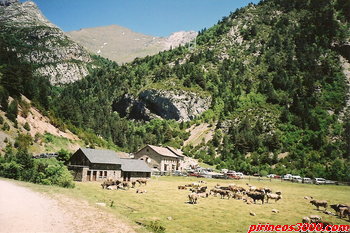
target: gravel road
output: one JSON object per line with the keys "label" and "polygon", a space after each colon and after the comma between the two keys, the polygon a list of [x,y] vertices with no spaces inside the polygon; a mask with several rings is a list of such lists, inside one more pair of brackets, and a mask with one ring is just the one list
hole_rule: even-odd
{"label": "gravel road", "polygon": [[115,232],[119,233],[130,232],[134,232],[133,228],[123,222],[107,212],[96,207],[89,206],[87,202],[80,201],[71,199],[61,195],[57,200],[18,185],[6,180],[0,180],[0,232],[3,233],[34,233],[48,232],[52,233],[91,232]]}

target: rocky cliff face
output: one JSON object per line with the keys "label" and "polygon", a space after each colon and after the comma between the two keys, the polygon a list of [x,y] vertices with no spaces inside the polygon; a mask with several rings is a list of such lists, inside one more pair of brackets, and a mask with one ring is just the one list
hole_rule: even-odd
{"label": "rocky cliff face", "polygon": [[0,0],[0,6],[8,6],[15,3],[18,3],[18,0]]}
{"label": "rocky cliff face", "polygon": [[162,90],[151,89],[142,91],[136,98],[130,95],[123,96],[125,97],[113,104],[113,109],[119,112],[123,117],[126,116],[133,119],[142,120],[148,120],[156,118],[171,119],[178,121],[188,121],[208,110],[211,104],[211,97],[202,97],[196,93],[178,90],[175,91],[171,90]]}
{"label": "rocky cliff face", "polygon": [[18,56],[31,63],[37,68],[37,72],[48,77],[53,84],[59,84],[72,82],[83,78],[88,74],[87,63],[91,62],[91,58],[89,54],[83,47],[72,41],[56,26],[46,19],[38,8],[35,3],[29,1],[22,3],[12,0],[3,0],[0,4],[3,7],[0,7],[0,33],[6,36],[9,46],[17,52]]}
{"label": "rocky cliff face", "polygon": [[184,45],[189,42],[195,39],[198,33],[194,31],[182,31],[173,33],[168,37],[164,38],[163,45],[166,50],[168,49],[177,47],[181,45]]}

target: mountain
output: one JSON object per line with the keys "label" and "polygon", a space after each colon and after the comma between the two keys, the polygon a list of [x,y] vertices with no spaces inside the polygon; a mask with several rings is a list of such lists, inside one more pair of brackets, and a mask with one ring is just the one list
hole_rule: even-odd
{"label": "mountain", "polygon": [[[16,103],[8,102],[8,96],[15,97],[22,93],[54,116],[57,121],[76,132],[88,132],[83,139],[95,147],[103,137],[125,151],[134,152],[146,144],[167,145],[183,149],[184,153],[216,167],[237,170],[250,174],[259,173],[263,175],[268,173],[283,174],[290,173],[305,176],[349,181],[350,152],[349,61],[346,55],[350,33],[349,0],[265,0],[237,10],[221,20],[213,27],[201,31],[197,37],[195,47],[182,46],[121,65],[99,56],[93,56],[95,68],[84,78],[58,88],[53,86],[31,72],[31,67],[13,54],[20,54],[23,48],[34,51],[32,46],[14,46],[10,49],[0,43],[0,106],[13,121],[16,114]],[[0,38],[0,42],[10,43],[17,33],[12,30]],[[15,2],[5,8],[19,5]]]}
{"label": "mountain", "polygon": [[174,33],[167,37],[156,37],[134,32],[127,28],[116,25],[112,25],[108,26],[92,28],[87,28],[76,31],[67,32],[67,35],[71,37],[75,41],[86,47],[91,52],[113,60],[120,64],[133,61],[137,57],[143,57],[156,54],[161,51],[167,50],[189,42],[193,40],[197,36],[197,32],[191,31],[187,32],[183,31]]}
{"label": "mountain", "polygon": [[[96,70],[88,78],[68,86],[61,94],[59,100],[55,104],[59,116],[77,125],[83,125],[108,138],[126,150],[134,151],[144,144],[164,144],[180,148],[192,133],[191,128],[208,123],[213,132],[199,144],[182,146],[185,153],[220,168],[226,168],[243,171],[247,173],[297,173],[305,176],[344,180],[350,179],[345,170],[349,166],[350,146],[350,119],[348,105],[349,94],[347,63],[342,56],[349,39],[349,4],[343,0],[330,1],[326,0],[265,0],[256,5],[251,4],[234,12],[211,28],[202,30],[197,37],[197,47],[190,49],[184,46],[149,57],[134,60],[132,63],[120,66],[100,59],[102,69]],[[191,105],[183,107],[176,105],[179,99],[190,100],[192,95],[202,97],[197,103],[209,96],[210,104],[200,115],[180,117],[181,108],[194,109]]]}
{"label": "mountain", "polygon": [[15,0],[2,0],[0,3],[0,33],[6,38],[7,46],[17,52],[17,56],[21,57],[25,61],[34,65],[37,72],[43,76],[48,76],[52,84],[58,84],[67,83],[82,79],[88,74],[87,64],[92,61],[90,54],[82,47],[68,38],[59,28],[48,21],[38,8],[34,2],[29,1],[22,3]]}

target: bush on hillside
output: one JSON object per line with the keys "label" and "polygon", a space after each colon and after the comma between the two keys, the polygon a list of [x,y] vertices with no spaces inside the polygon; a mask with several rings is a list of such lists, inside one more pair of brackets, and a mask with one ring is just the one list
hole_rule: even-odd
{"label": "bush on hillside", "polygon": [[15,155],[11,149],[2,159],[0,156],[0,176],[8,178],[32,182],[47,185],[56,185],[61,187],[70,188],[74,188],[73,178],[71,174],[66,167],[63,162],[59,161],[54,158],[46,159],[33,159],[31,154],[30,154],[25,150],[19,150]]}

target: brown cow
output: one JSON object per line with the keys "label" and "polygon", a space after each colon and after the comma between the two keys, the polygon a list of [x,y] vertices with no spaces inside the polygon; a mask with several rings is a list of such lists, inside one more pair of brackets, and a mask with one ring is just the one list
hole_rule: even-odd
{"label": "brown cow", "polygon": [[141,187],[142,184],[147,185],[147,179],[137,179],[136,182],[138,182]]}
{"label": "brown cow", "polygon": [[310,203],[318,208],[317,209],[318,211],[320,206],[325,208],[326,210],[328,205],[327,201],[323,200],[311,200]]}
{"label": "brown cow", "polygon": [[126,189],[129,189],[130,187],[130,186],[129,182],[127,182],[125,181],[121,183],[122,187]]}
{"label": "brown cow", "polygon": [[104,181],[101,185],[103,189],[110,187],[108,186],[116,185],[115,181],[112,180],[112,179],[108,179]]}
{"label": "brown cow", "polygon": [[136,182],[137,181],[132,181],[131,184],[132,184],[131,188],[135,188]]}
{"label": "brown cow", "polygon": [[231,196],[231,195],[230,191],[226,190],[219,190],[219,192],[221,199],[224,199],[226,196],[229,200]]}

